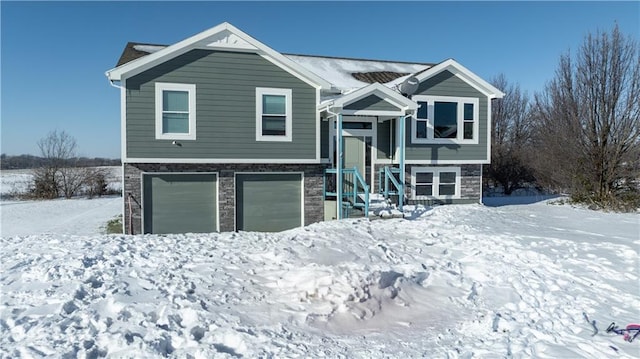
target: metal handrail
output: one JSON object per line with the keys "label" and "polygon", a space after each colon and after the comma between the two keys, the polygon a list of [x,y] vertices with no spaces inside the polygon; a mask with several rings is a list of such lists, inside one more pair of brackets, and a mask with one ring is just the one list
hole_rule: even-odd
{"label": "metal handrail", "polygon": [[[382,174],[384,174],[384,189],[383,193],[384,197],[388,199],[390,195],[398,195],[400,207],[402,207],[403,198],[399,196],[404,196],[404,184],[402,184],[397,180],[393,174],[400,174],[401,170],[398,168],[390,168],[388,165],[383,168],[379,170],[379,178],[382,183]],[[397,190],[395,191],[390,190],[390,184]]]}
{"label": "metal handrail", "polygon": [[[351,197],[353,205],[358,207],[362,206],[364,209],[365,216],[368,216],[369,208],[369,194],[370,188],[359,172],[357,167],[349,168],[342,169],[343,174],[349,174],[354,176],[353,191],[342,192],[342,197]],[[323,183],[324,196],[338,196],[337,192],[328,192],[327,188],[326,179],[326,174],[337,174],[337,168],[327,168],[325,171],[325,177]],[[357,202],[360,194],[364,195],[363,204]],[[343,182],[347,180],[347,178],[343,176]],[[358,191],[362,187],[363,192]]]}

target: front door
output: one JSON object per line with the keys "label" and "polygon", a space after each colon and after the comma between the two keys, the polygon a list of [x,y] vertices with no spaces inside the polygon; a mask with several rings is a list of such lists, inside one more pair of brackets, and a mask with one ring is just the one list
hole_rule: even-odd
{"label": "front door", "polygon": [[[364,137],[362,136],[345,136],[343,139],[343,156],[342,167],[345,169],[351,169],[356,168],[361,176],[366,179],[366,153]],[[353,193],[356,183],[355,175],[348,173],[344,173],[344,187],[343,189],[344,193]]]}
{"label": "front door", "polygon": [[366,153],[365,140],[363,136],[352,136],[346,137],[346,135],[343,139],[344,152],[343,163],[343,168],[348,169],[357,168],[361,176],[365,177],[366,172],[365,169],[365,157]]}
{"label": "front door", "polygon": [[[330,150],[333,150],[333,165],[338,168],[337,163],[341,163],[343,168],[352,169],[356,167],[372,192],[374,191],[373,185],[373,151],[375,144],[374,140],[376,135],[375,129],[376,121],[376,117],[367,117],[345,116],[343,123],[343,139],[342,146],[343,156],[340,162],[336,162],[336,138],[335,133],[336,123],[332,120]],[[345,182],[350,180],[345,177]]]}

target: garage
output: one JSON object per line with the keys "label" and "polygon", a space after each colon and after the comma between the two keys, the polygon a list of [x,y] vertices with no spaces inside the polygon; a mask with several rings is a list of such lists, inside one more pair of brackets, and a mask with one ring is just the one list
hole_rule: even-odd
{"label": "garage", "polygon": [[162,234],[167,233],[205,233],[218,231],[217,196],[217,175],[213,173],[164,173],[162,174],[143,174],[143,221],[144,233]]}
{"label": "garage", "polygon": [[278,173],[242,174],[238,173],[236,177],[236,229],[246,231],[276,232],[302,226],[303,222],[302,187],[303,177],[301,173]]}

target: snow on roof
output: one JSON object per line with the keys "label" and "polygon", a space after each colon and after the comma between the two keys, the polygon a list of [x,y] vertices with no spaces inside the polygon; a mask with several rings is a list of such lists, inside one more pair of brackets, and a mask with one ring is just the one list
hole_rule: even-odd
{"label": "snow on roof", "polygon": [[370,83],[357,80],[353,74],[358,73],[385,72],[394,72],[402,75],[394,80],[386,82],[389,83],[399,83],[411,74],[422,71],[432,66],[430,64],[386,61],[376,60],[343,58],[290,54],[283,54],[288,58],[296,62],[310,71],[324,78],[344,93],[354,89],[360,88],[368,85]]}
{"label": "snow on roof", "polygon": [[[425,70],[433,66],[432,64],[394,61],[346,58],[310,55],[288,54],[282,54],[286,57],[329,82],[344,94],[363,87],[375,82],[379,82],[391,88],[398,84],[411,75]],[[164,45],[129,43],[118,63],[118,66],[146,55],[154,53],[168,46]]]}
{"label": "snow on roof", "polygon": [[163,49],[167,47],[168,46],[160,45],[151,45],[137,44],[139,45],[134,45],[133,48],[138,51],[149,53],[149,54],[154,53]]}

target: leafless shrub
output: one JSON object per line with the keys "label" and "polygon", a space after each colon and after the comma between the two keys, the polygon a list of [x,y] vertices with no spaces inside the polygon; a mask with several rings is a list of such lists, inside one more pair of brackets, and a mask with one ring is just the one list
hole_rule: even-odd
{"label": "leafless shrub", "polygon": [[531,169],[528,165],[531,141],[530,108],[528,95],[522,92],[518,84],[509,84],[504,75],[500,74],[492,80],[493,85],[502,90],[505,94],[504,98],[495,100],[492,104],[492,141],[491,164],[486,167],[486,175],[489,180],[502,187],[504,194],[509,195],[514,191],[534,181]]}
{"label": "leafless shrub", "polygon": [[640,203],[637,182],[640,175],[638,168],[640,152],[640,56],[637,42],[630,38],[624,39],[616,25],[611,33],[602,32],[587,35],[580,49],[573,57],[568,53],[561,57],[555,76],[542,93],[536,96],[533,119],[535,124],[534,146],[538,155],[533,157],[531,162],[536,172],[537,179],[548,186],[566,189],[576,201],[592,204],[596,207],[624,209],[629,206],[623,203]]}

